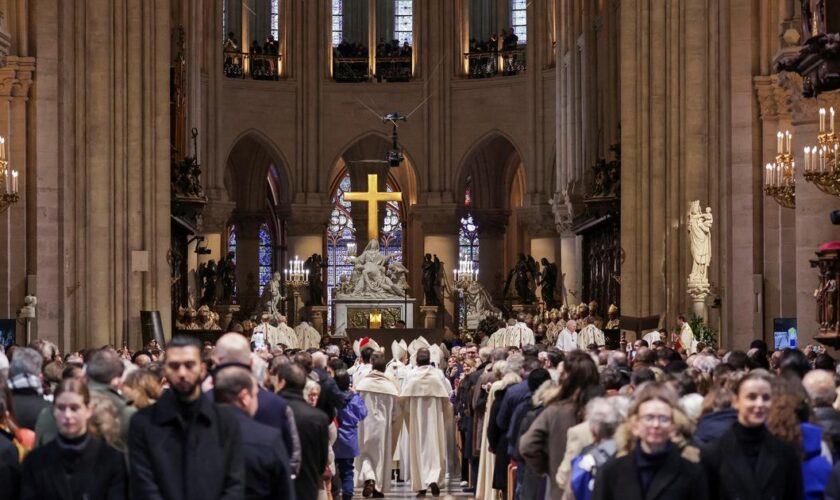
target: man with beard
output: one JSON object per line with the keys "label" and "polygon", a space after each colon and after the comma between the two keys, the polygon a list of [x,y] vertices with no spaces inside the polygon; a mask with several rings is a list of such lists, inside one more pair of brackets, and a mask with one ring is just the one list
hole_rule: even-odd
{"label": "man with beard", "polygon": [[201,347],[196,339],[178,335],[166,346],[163,367],[170,389],[163,394],[157,403],[138,412],[131,420],[129,435],[129,454],[131,493],[133,498],[177,500],[186,500],[195,498],[238,499],[245,496],[245,471],[240,427],[231,409],[214,405],[201,391],[201,382],[206,374],[206,367],[201,359]]}

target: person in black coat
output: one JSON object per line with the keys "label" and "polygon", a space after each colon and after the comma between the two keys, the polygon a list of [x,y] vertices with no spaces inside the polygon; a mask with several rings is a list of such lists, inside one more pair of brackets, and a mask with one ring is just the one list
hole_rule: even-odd
{"label": "person in black coat", "polygon": [[701,462],[708,477],[710,495],[721,500],[731,499],[794,500],[804,498],[801,464],[799,454],[793,446],[772,435],[765,426],[770,405],[772,376],[766,370],[758,369],[750,372],[734,385],[733,404],[738,413],[737,422],[718,439],[702,449]]}
{"label": "person in black coat", "polygon": [[166,347],[164,361],[164,373],[170,387],[155,404],[137,412],[131,421],[129,436],[130,485],[133,498],[169,500],[214,499],[243,499],[245,474],[240,427],[231,409],[217,406],[201,393],[200,383],[206,374],[206,368],[201,359],[199,342],[192,338],[177,336]]}
{"label": "person in black coat", "polygon": [[35,449],[27,456],[22,466],[20,500],[73,500],[77,499],[96,500],[119,500],[128,498],[127,473],[123,454],[90,434],[87,428],[92,412],[90,405],[90,392],[82,382],[72,379],[61,381],[56,391],[53,412],[58,429],[58,437],[46,445]]}
{"label": "person in black coat", "polygon": [[0,489],[0,500],[17,500],[19,496],[20,472],[19,454],[17,448],[11,440],[11,438],[4,433],[0,433],[0,485],[3,485]]}
{"label": "person in black coat", "polygon": [[277,429],[257,422],[253,418],[259,406],[258,385],[248,369],[237,366],[228,366],[216,372],[214,379],[214,398],[217,403],[232,407],[242,433],[246,480],[245,495],[246,500],[294,499],[294,491],[288,453],[284,444],[281,432]]}
{"label": "person in black coat", "polygon": [[296,363],[289,363],[278,366],[277,376],[285,383],[281,395],[287,402],[293,411],[303,452],[301,465],[299,473],[294,482],[297,500],[316,500],[324,471],[327,465],[329,440],[328,429],[330,421],[326,414],[321,410],[310,405],[304,400],[302,392],[306,381],[306,375],[304,369]]}
{"label": "person in black coat", "polygon": [[702,467],[683,458],[679,450],[671,441],[675,434],[674,412],[677,407],[676,393],[661,384],[653,382],[646,385],[636,394],[629,412],[629,420],[633,434],[637,440],[634,449],[628,454],[608,462],[597,472],[592,500],[705,500],[709,497],[706,478]]}

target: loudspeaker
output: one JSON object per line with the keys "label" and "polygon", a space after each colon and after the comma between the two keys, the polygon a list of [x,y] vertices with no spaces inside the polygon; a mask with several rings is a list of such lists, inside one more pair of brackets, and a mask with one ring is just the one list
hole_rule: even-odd
{"label": "loudspeaker", "polygon": [[161,348],[165,347],[165,343],[161,319],[159,311],[141,311],[141,329],[143,346],[147,345],[152,339],[156,339]]}

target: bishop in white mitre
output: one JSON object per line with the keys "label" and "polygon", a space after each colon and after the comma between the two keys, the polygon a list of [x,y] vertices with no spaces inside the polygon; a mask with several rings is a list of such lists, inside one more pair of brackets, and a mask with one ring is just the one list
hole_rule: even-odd
{"label": "bishop in white mitre", "polygon": [[367,497],[376,492],[385,494],[389,492],[392,458],[397,435],[402,427],[400,414],[399,397],[400,391],[395,381],[386,374],[386,366],[384,354],[376,352],[371,355],[370,365],[372,369],[355,387],[356,392],[361,396],[368,411],[367,417],[358,426],[358,437],[360,454],[355,460],[355,469],[357,473],[357,484],[363,488],[363,496]]}
{"label": "bishop in white mitre", "polygon": [[556,347],[565,352],[570,352],[578,349],[577,339],[578,335],[576,328],[576,320],[569,320],[559,334],[557,340]]}
{"label": "bishop in white mitre", "polygon": [[297,340],[298,348],[304,350],[311,349],[317,349],[320,347],[321,337],[318,331],[306,321],[301,321],[301,323],[294,328],[294,330]]}
{"label": "bishop in white mitre", "polygon": [[524,322],[514,319],[510,319],[506,329],[504,346],[521,348],[526,345],[535,345],[535,338],[533,330],[527,326]]}
{"label": "bishop in white mitre", "polygon": [[440,369],[431,366],[431,356],[428,349],[420,348],[415,355],[416,368],[408,379],[401,393],[401,404],[406,417],[409,436],[409,459],[411,471],[411,489],[424,494],[428,489],[435,496],[440,493],[440,485],[444,482],[447,463],[447,427],[454,425],[449,397],[452,388]]}

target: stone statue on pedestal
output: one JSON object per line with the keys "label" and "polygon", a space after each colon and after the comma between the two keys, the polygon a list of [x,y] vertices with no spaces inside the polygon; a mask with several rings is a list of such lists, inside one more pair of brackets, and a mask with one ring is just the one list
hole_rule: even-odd
{"label": "stone statue on pedestal", "polygon": [[536,264],[531,256],[526,257],[525,254],[520,253],[518,259],[513,268],[509,271],[503,293],[506,297],[511,282],[513,279],[517,295],[522,304],[532,304],[536,298],[532,284],[535,284],[537,270]]}
{"label": "stone statue on pedestal", "polygon": [[346,288],[351,292],[338,291],[337,298],[344,299],[377,298],[381,299],[390,298],[405,298],[405,289],[393,281],[388,272],[390,264],[390,256],[382,254],[377,240],[370,240],[364,251],[358,257],[350,257],[349,261],[355,266]]}
{"label": "stone statue on pedestal", "polygon": [[690,237],[691,252],[693,262],[692,269],[687,281],[687,290],[694,303],[694,313],[704,318],[706,318],[705,299],[711,289],[708,279],[708,270],[712,254],[711,239],[711,229],[713,222],[713,216],[708,206],[704,213],[701,209],[699,200],[695,200],[690,203],[687,223],[687,227]]}
{"label": "stone statue on pedestal", "polygon": [[441,264],[439,260],[433,260],[432,255],[427,253],[424,258],[422,266],[422,283],[426,306],[440,306],[441,302],[438,292],[438,283],[441,277]]}
{"label": "stone statue on pedestal", "polygon": [[309,286],[309,299],[306,304],[309,306],[319,306],[323,305],[323,292],[322,279],[323,259],[319,254],[314,253],[304,262],[304,268],[309,270],[308,280]]}
{"label": "stone statue on pedestal", "polygon": [[268,312],[272,318],[279,314],[280,314],[280,303],[285,298],[282,294],[282,276],[280,272],[275,272],[272,277],[263,289],[263,293],[260,302],[259,310]]}
{"label": "stone statue on pedestal", "polygon": [[[502,314],[500,310],[493,305],[491,296],[478,281],[472,281],[463,292],[466,311],[466,315],[468,328],[472,325],[477,325],[484,319],[489,316],[501,318]],[[473,329],[478,326],[472,326]]]}
{"label": "stone statue on pedestal", "polygon": [[541,287],[542,300],[545,302],[545,307],[548,309],[553,309],[557,307],[557,303],[554,297],[557,282],[558,272],[556,264],[548,261],[546,257],[540,260],[542,266],[542,270],[539,275],[539,279]]}

